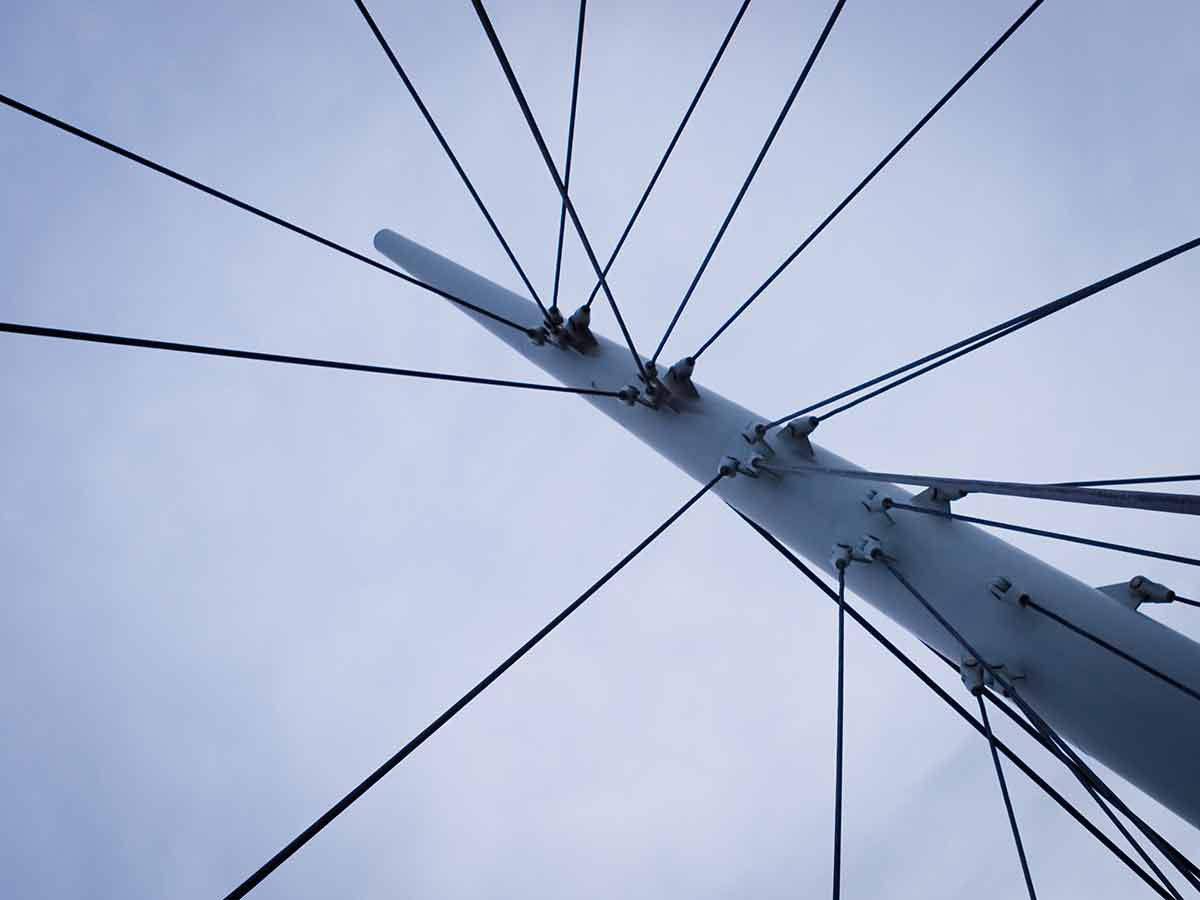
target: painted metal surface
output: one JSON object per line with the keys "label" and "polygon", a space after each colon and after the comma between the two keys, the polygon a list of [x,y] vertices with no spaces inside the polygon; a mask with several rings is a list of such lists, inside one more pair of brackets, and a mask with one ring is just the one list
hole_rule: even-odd
{"label": "painted metal surface", "polygon": [[[1090,586],[973,525],[924,516],[887,517],[863,506],[868,489],[910,503],[912,494],[892,484],[789,471],[779,478],[740,476],[720,482],[714,492],[835,579],[830,554],[835,543],[855,544],[866,534],[876,535],[897,567],[990,662],[1020,676],[1019,691],[1062,736],[1200,828],[1200,704],[1182,692],[1038,614],[994,597],[988,587],[1001,576],[1051,610],[1190,686],[1200,689],[1200,645]],[[612,398],[586,397],[587,401],[702,484],[709,480],[726,455],[746,459],[757,451],[741,435],[747,426],[766,419],[698,384],[700,398],[680,410],[626,405]],[[400,235],[384,229],[375,236],[375,248],[415,277],[532,328],[542,323],[540,313],[531,302]],[[594,351],[587,356],[549,343],[539,346],[520,333],[464,309],[464,313],[563,384],[619,390],[637,380],[626,348],[598,335]],[[856,564],[848,571],[848,588],[920,639],[954,660],[963,659],[961,647],[881,564]],[[784,436],[773,432],[766,439],[786,466],[863,470],[813,441],[811,457]]]}

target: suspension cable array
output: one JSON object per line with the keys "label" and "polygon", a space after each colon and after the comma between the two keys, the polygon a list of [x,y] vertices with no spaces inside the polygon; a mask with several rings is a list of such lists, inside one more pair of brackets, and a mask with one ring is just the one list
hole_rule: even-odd
{"label": "suspension cable array", "polygon": [[1200,566],[1200,559],[1156,551],[1047,530],[1028,527],[1000,521],[948,512],[943,510],[903,503],[885,498],[882,504],[886,510],[899,510],[966,522],[1085,545],[1194,566]]}
{"label": "suspension cable array", "polygon": [[[770,533],[735,508],[743,520],[837,604],[836,742],[832,892],[840,898],[844,757],[845,619],[848,614],[987,740],[1030,900],[1037,899],[1000,756],[1007,758],[1163,898],[1183,898],[1116,812],[1120,812],[1194,887],[1200,889],[1200,868],[1126,805],[1016,689],[1002,667],[990,664],[880,549],[861,561],[881,564],[990,678],[971,688],[980,708],[978,720],[845,601],[846,570],[854,556],[849,551],[836,561],[836,592]],[[605,265],[601,266],[570,197],[570,189],[587,0],[580,0],[564,168],[561,176],[482,0],[471,2],[561,198],[551,303],[547,308],[363,0],[354,0],[357,7],[551,329],[563,320],[558,310],[566,218],[570,219],[598,280],[585,305],[603,290],[642,380],[653,391],[657,361],[723,239],[844,7],[845,0],[838,0],[646,367],[606,279],[751,2],[744,0]],[[698,491],[564,609],[416,735],[227,895],[226,900],[244,897],[424,743],[544,639],[722,480],[738,471],[727,462]],[[845,400],[813,420],[829,419],[1199,246],[1197,238],[760,427],[771,428]],[[827,468],[776,466],[782,470],[1086,504],[1200,515],[1200,498],[1188,495],[1098,488],[1200,480],[1200,474],[1037,484],[957,479]],[[629,391],[563,386],[322,359],[14,323],[0,322],[1,333],[424,379],[629,400]],[[0,103],[333,250],[539,340],[545,330],[508,319],[237,198],[0,93]],[[1002,711],[1070,771],[1142,859],[1145,868],[1113,842],[993,733],[985,701]],[[919,121],[691,356],[692,362],[711,346],[903,149],[1042,4],[1035,0]],[[1197,559],[963,515],[884,498],[881,509],[915,512],[1197,566]],[[1017,602],[1199,701],[1200,692],[1025,595]],[[1012,707],[987,688],[997,684]],[[929,648],[953,668],[964,671],[961,665]],[[1171,595],[1180,602],[1199,607],[1200,603]]]}
{"label": "suspension cable array", "polygon": [[544,316],[549,315],[540,297],[488,209],[419,94],[415,86],[398,60],[363,0],[354,1],[395,71],[402,81],[431,130],[514,267],[526,288]]}
{"label": "suspension cable array", "polygon": [[225,900],[236,900],[246,895],[391,771],[553,631],[715,486],[728,472],[724,468],[577,598],[425,728],[227,895]]}
{"label": "suspension cable array", "polygon": [[[1089,784],[1084,784],[1092,791],[1102,786],[1106,797],[1129,815],[1127,806],[1117,798],[1115,794],[1074,752],[1049,724],[1021,696],[1009,679],[987,660],[938,610],[900,571],[891,559],[880,553],[874,556],[959,645],[1004,691],[1038,729],[1078,766],[1086,774]],[[1178,898],[1178,893],[1132,836],[1110,811],[1106,810],[1114,822],[1172,894]]]}
{"label": "suspension cable array", "polygon": [[509,380],[348,362],[158,340],[13,323],[0,322],[0,333],[27,335],[102,344],[279,363],[311,367],[390,375],[433,380],[505,387],[547,392],[589,396],[605,396],[623,399],[623,392],[593,388],[584,388]]}
{"label": "suspension cable array", "polygon": [[[665,167],[725,52],[732,40],[733,36],[752,0],[743,0],[732,22],[673,135],[611,253],[603,268],[602,275],[607,276]],[[602,280],[597,280],[588,297],[586,306],[590,307],[601,287]]]}
{"label": "suspension cable array", "polygon": [[224,192],[189,177],[107,140],[0,93],[0,103],[75,136],[256,216],[408,283],[421,288],[463,307],[528,335],[534,334],[536,329],[520,324],[389,266]]}
{"label": "suspension cable array", "polygon": [[842,10],[846,0],[837,0],[824,26],[786,100],[761,147],[750,169],[705,254],[674,314],[663,334],[651,359],[652,364],[657,361],[682,313],[691,298],[748,190],[772,145]]}
{"label": "suspension cable array", "polygon": [[798,466],[770,463],[766,466],[774,471],[821,475],[857,480],[917,485],[945,490],[1021,497],[1090,505],[1158,511],[1189,515],[1200,515],[1200,496],[1157,492],[1107,490],[1075,485],[1040,484],[955,478],[835,468],[820,465]]}
{"label": "suspension cable array", "polygon": [[[1166,900],[1172,900],[1172,895],[1139,864],[1117,845],[1086,816],[1039,775],[1018,755],[998,738],[994,738],[996,747],[1023,773],[1117,858],[1152,889]],[[986,737],[983,725],[929,676],[921,666],[914,661],[851,606],[846,604],[846,614],[856,621],[875,640],[982,736]],[[806,564],[767,530],[738,510],[734,509],[741,519],[820,590],[837,603],[837,594]],[[1020,725],[1042,745],[1048,740],[985,690],[984,695],[1006,714]],[[936,655],[957,672],[960,667],[934,651]],[[1135,824],[1141,820],[1131,817]]]}
{"label": "suspension cable array", "polygon": [[[1105,812],[1110,815],[1104,799],[1098,792],[1109,791],[1109,798],[1122,812],[1188,879],[1194,886],[1200,889],[1200,881],[1195,877],[1200,874],[1200,869],[1130,809],[1122,803],[1076,754],[1064,743],[1062,749],[1049,735],[1029,723],[1041,720],[1034,713],[1027,713],[1029,719],[1020,716],[985,687],[981,695],[1059,761],[1076,777]],[[960,672],[960,666],[933,648],[926,645],[943,663],[956,672]]]}
{"label": "suspension cable array", "polygon": [[550,174],[556,186],[590,262],[599,280],[622,333],[626,344],[635,361],[635,366],[645,383],[650,384],[652,380],[648,374],[605,278],[601,267],[548,148],[497,34],[481,0],[472,0],[472,4],[481,23]]}
{"label": "suspension cable array", "polygon": [[[1045,304],[1025,312],[855,386],[772,421],[767,427],[775,427],[906,372],[911,373],[851,401],[819,417],[822,421],[886,392],[962,356],[1084,300],[1104,290],[1200,246],[1200,238],[1195,238]],[[914,372],[910,371],[931,361],[937,361]]]}
{"label": "suspension cable array", "polygon": [[699,358],[791,264],[817,237],[900,152],[917,134],[1028,19],[1044,0],[1035,0],[964,74],[857,185],[768,277],[724,322],[693,354],[693,358]]}
{"label": "suspension cable array", "polygon": [[577,107],[586,13],[586,0],[580,0],[577,34],[573,72],[568,131],[563,178],[563,199],[560,206],[560,214],[555,259],[553,289],[551,309],[557,310],[558,304],[562,257],[566,218],[566,197],[569,192],[572,166]]}
{"label": "suspension cable array", "polygon": [[1030,900],[1036,900],[1036,894],[1010,796],[997,750],[996,743],[982,695],[982,689],[976,694],[980,715],[980,720],[984,726],[999,785],[1006,810]]}
{"label": "suspension cable array", "polygon": [[1177,689],[1193,699],[1200,701],[1200,692],[1121,649],[1110,642],[1079,626],[1028,597],[1024,597],[1019,601],[1023,607],[1032,609],[1069,630],[1134,665],[1156,678]]}

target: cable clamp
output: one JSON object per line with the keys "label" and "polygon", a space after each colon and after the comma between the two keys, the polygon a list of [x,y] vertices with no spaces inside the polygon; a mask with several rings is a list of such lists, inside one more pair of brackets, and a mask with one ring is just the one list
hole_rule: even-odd
{"label": "cable clamp", "polygon": [[1025,608],[1031,599],[1030,594],[1015,586],[1011,580],[1001,575],[989,584],[989,589],[992,595],[996,598],[1012,604],[1020,608]]}
{"label": "cable clamp", "polygon": [[652,408],[655,408],[653,404],[643,399],[641,390],[636,385],[629,385],[618,392],[619,399],[628,406],[633,406],[639,404]]}
{"label": "cable clamp", "polygon": [[855,559],[854,551],[850,545],[842,543],[838,543],[834,545],[831,557],[831,562],[835,570],[843,570],[849,567]]}
{"label": "cable clamp", "polygon": [[718,474],[722,477],[734,478],[741,469],[741,464],[735,457],[729,456],[725,456],[722,460],[718,467]]}
{"label": "cable clamp", "polygon": [[870,512],[880,514],[891,526],[896,524],[889,511],[891,507],[891,498],[890,498],[877,489],[870,489],[865,496],[862,502],[863,506]]}
{"label": "cable clamp", "polygon": [[742,430],[741,435],[746,442],[752,446],[759,447],[761,452],[769,458],[775,456],[775,451],[765,439],[768,428],[767,423],[757,422],[751,422]]}
{"label": "cable clamp", "polygon": [[881,541],[877,536],[866,534],[860,538],[854,548],[854,557],[855,561],[870,562],[882,559],[893,559],[884,552]]}
{"label": "cable clamp", "polygon": [[1016,693],[1013,682],[1024,680],[1024,674],[1008,671],[1004,664],[994,665],[985,665],[975,658],[967,655],[959,664],[960,676],[964,685],[972,695],[979,696],[985,688],[998,689],[1006,699]]}

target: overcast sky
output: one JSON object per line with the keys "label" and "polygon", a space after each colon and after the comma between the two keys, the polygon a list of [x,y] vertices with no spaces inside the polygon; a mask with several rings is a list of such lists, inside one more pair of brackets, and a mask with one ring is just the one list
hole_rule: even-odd
{"label": "overcast sky", "polygon": [[[677,470],[574,398],[6,337],[0,338],[0,570],[0,794],[0,893],[13,897],[222,896],[592,582],[695,489]],[[830,882],[835,614],[831,605],[713,498],[703,501],[564,626],[259,889],[261,897],[820,897]],[[697,379],[773,417],[1200,234],[1196,100],[1200,12],[1194,3],[1049,2],[702,361]],[[390,226],[515,289],[517,279],[351,2],[48,2],[0,7],[0,90],[366,252],[376,229]],[[542,376],[439,300],[6,109],[0,111],[0,319],[500,377]],[[869,467],[991,478],[1061,480],[1195,471],[1199,255],[1185,256],[829,423],[821,443]],[[1020,13],[1022,2],[851,0],[664,356],[692,351]],[[1013,898],[1024,890],[985,743],[853,625],[848,633],[845,896]],[[611,278],[638,344],[652,349],[808,53],[831,4],[756,0]],[[610,249],[733,16],[737,2],[590,4],[572,192],[596,248]],[[468,2],[378,2],[376,17],[541,291],[549,292],[559,202]],[[1138,897],[1145,887],[1015,771],[1009,781],[1042,896]],[[563,152],[577,7],[571,2],[492,2],[492,16],[546,133]],[[962,510],[1194,556],[1200,527],[1175,517],[972,496]],[[1030,538],[1013,541],[1094,585],[1143,573],[1200,596],[1197,570]],[[1121,791],[1182,848],[1197,848],[1197,832],[1127,785]],[[592,286],[581,249],[567,241],[563,305],[572,310]],[[1087,798],[1004,721],[997,730],[1088,812]],[[926,651],[864,604],[863,609],[965,703],[971,699]],[[1200,637],[1200,611],[1171,607],[1146,614]],[[616,334],[598,305],[595,327]]]}

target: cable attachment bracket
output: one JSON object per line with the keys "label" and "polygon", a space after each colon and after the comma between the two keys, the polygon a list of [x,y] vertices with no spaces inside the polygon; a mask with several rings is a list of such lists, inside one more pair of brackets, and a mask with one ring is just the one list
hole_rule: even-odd
{"label": "cable attachment bracket", "polygon": [[700,395],[691,378],[695,368],[695,359],[691,357],[684,357],[669,368],[665,379],[669,384],[673,393],[681,397],[694,401],[700,399]]}
{"label": "cable attachment bracket", "polygon": [[847,567],[853,562],[870,563],[879,559],[893,559],[883,552],[881,541],[873,535],[865,534],[853,545],[846,543],[836,543],[832,549],[831,562],[835,569],[843,569]]}
{"label": "cable attachment bracket", "polygon": [[811,458],[815,456],[809,437],[819,424],[821,420],[815,416],[809,416],[794,419],[782,428],[779,433],[788,439],[789,443],[806,456]]}
{"label": "cable attachment bracket", "polygon": [[895,526],[895,521],[889,511],[891,507],[891,498],[884,494],[880,490],[872,488],[867,493],[862,501],[863,506],[870,512],[880,514],[890,525]]}
{"label": "cable attachment bracket", "polygon": [[1136,611],[1142,603],[1170,603],[1176,600],[1175,591],[1142,575],[1136,575],[1128,581],[1096,588],[1124,605]]}
{"label": "cable attachment bracket", "polygon": [[967,492],[959,489],[951,489],[934,485],[927,488],[913,497],[912,504],[918,505],[948,513],[952,502],[967,496]]}
{"label": "cable attachment bracket", "polygon": [[1011,697],[1015,692],[1014,681],[1024,680],[1024,674],[1008,672],[1004,664],[983,664],[977,659],[971,656],[965,656],[959,665],[960,676],[964,685],[973,696],[978,696],[987,688],[998,688],[1005,698]]}

